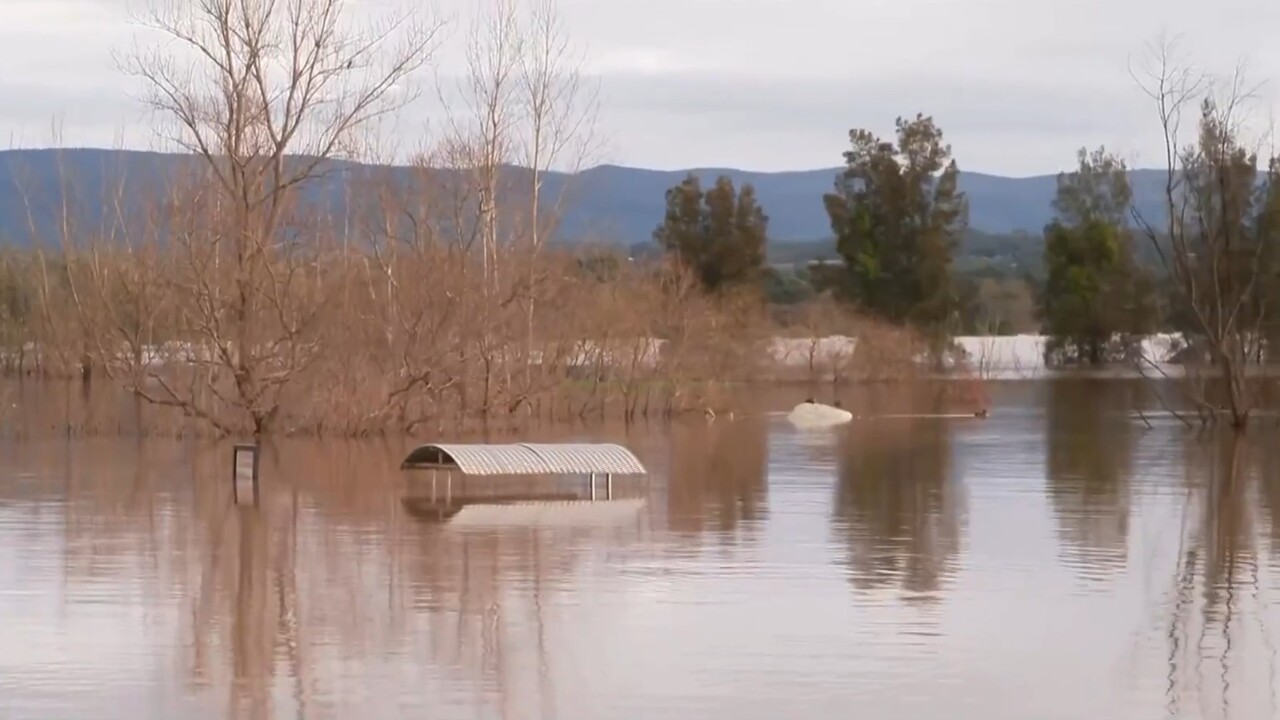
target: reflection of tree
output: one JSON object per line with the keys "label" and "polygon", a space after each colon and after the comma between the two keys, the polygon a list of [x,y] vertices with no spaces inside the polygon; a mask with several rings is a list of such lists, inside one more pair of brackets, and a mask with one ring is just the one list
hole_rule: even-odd
{"label": "reflection of tree", "polygon": [[[200,447],[191,460],[196,490],[194,501],[195,523],[187,543],[187,562],[199,570],[199,581],[183,595],[189,604],[191,661],[193,676],[199,682],[225,682],[229,695],[227,703],[229,717],[261,720],[276,717],[277,684],[282,673],[293,682],[293,699],[302,714],[306,709],[301,642],[307,622],[297,585],[299,496],[276,447],[265,447],[262,452],[263,487],[260,507],[237,507],[232,504],[229,477],[230,448],[220,445]],[[330,601],[335,595],[322,595]]]}
{"label": "reflection of tree", "polygon": [[1197,543],[1203,547],[1205,585],[1204,589],[1206,624],[1230,611],[1230,598],[1225,595],[1246,579],[1242,574],[1256,565],[1256,560],[1249,483],[1251,475],[1247,460],[1245,443],[1236,437],[1217,439],[1211,453],[1196,453],[1204,462],[1187,462],[1188,471],[1195,477],[1207,479],[1201,510],[1201,527]]}
{"label": "reflection of tree", "polygon": [[[71,588],[101,580],[123,582],[119,571],[122,566],[142,569],[155,564],[162,555],[161,550],[182,531],[171,519],[177,499],[173,488],[167,486],[175,471],[182,467],[182,454],[170,443],[154,443],[139,438],[127,440],[92,439],[54,442],[44,446],[43,466],[64,468],[66,501],[64,522],[67,580]],[[148,590],[140,587],[131,589],[144,592]]]}
{"label": "reflection of tree", "polygon": [[1269,628],[1258,620],[1267,612],[1263,598],[1255,537],[1254,484],[1259,478],[1249,444],[1237,434],[1188,444],[1184,465],[1187,476],[1187,492],[1181,536],[1173,582],[1173,601],[1167,624],[1167,701],[1171,715],[1177,715],[1190,694],[1203,706],[1218,696],[1223,717],[1230,716],[1231,683],[1251,663],[1240,654],[1256,641],[1252,634],[1262,632],[1262,646],[1272,646],[1270,660],[1274,662],[1275,652]]}
{"label": "reflection of tree", "polygon": [[89,440],[57,445],[68,468],[65,539],[68,596],[74,603],[79,588],[110,582],[118,594],[157,612],[174,602],[181,636],[173,646],[183,648],[178,660],[195,686],[226,688],[227,717],[264,718],[296,714],[279,702],[291,701],[298,714],[307,715],[310,671],[309,641],[355,653],[397,644],[410,624],[393,615],[382,622],[369,622],[389,601],[368,578],[389,574],[401,548],[387,538],[396,528],[398,491],[403,478],[396,468],[400,453],[377,444],[293,442],[263,448],[263,493],[260,508],[234,507],[230,489],[230,447],[223,444]]}
{"label": "reflection of tree", "polygon": [[852,582],[860,589],[895,587],[914,593],[934,594],[953,569],[952,564],[959,550],[965,519],[963,489],[953,476],[951,428],[944,419],[902,419],[851,424],[838,461],[839,480],[835,501],[835,525],[847,546]]}
{"label": "reflection of tree", "polygon": [[744,523],[752,523],[763,519],[766,508],[768,451],[766,418],[751,417],[732,420],[719,420],[709,423],[693,423],[672,431],[667,503],[670,528],[679,533],[696,534],[704,532],[733,533]]}
{"label": "reflection of tree", "polygon": [[177,616],[190,624],[189,635],[174,645],[190,648],[191,658],[182,658],[196,684],[224,681],[231,694],[227,701],[230,717],[269,718],[274,672],[273,648],[277,635],[268,623],[269,593],[278,585],[279,558],[266,552],[269,521],[253,509],[238,513],[230,506],[229,448],[134,440],[78,440],[58,445],[67,467],[65,531],[67,603],[78,602],[82,586],[87,591],[108,582],[116,595],[151,612],[163,612],[171,602],[181,606]]}
{"label": "reflection of tree", "polygon": [[1107,575],[1123,570],[1127,561],[1135,428],[1123,415],[1132,405],[1132,386],[1109,380],[1099,382],[1060,380],[1048,382],[1046,480],[1048,493],[1058,524],[1059,542],[1068,564],[1077,568],[1085,576],[1096,577],[1099,571]]}
{"label": "reflection of tree", "polygon": [[[554,701],[556,692],[548,638],[554,634],[555,616],[547,607],[556,605],[577,562],[578,531],[518,528],[455,532],[427,524],[418,525],[423,551],[405,558],[401,570],[407,582],[408,599],[419,622],[425,626],[424,640],[433,663],[477,684],[494,689],[501,715],[555,717]],[[530,711],[536,705],[541,713]]]}
{"label": "reflection of tree", "polygon": [[443,690],[474,689],[467,703],[503,717],[556,717],[556,697],[572,690],[569,668],[557,665],[572,603],[564,596],[578,587],[567,581],[585,555],[634,536],[638,528],[520,528],[451,530],[407,516],[399,502],[412,482],[397,469],[403,450],[380,444],[286,441],[263,449],[261,503],[257,508],[236,507],[231,503],[229,446],[163,442],[153,445],[114,441],[57,445],[40,464],[67,465],[64,582],[71,603],[82,590],[99,603],[103,586],[112,588],[111,597],[157,619],[159,642],[149,646],[162,674],[177,673],[198,690],[214,688],[209,716],[247,718],[354,716],[373,699],[388,713],[393,699],[377,697],[378,688],[350,687],[352,667],[378,681],[378,664],[390,662]]}
{"label": "reflection of tree", "polygon": [[961,407],[957,399],[965,394],[965,388],[959,383],[950,380],[934,381],[925,379],[916,382],[906,383],[891,383],[864,385],[842,388],[840,399],[857,415],[865,417],[886,415],[941,414],[960,412],[971,412],[972,408]]}
{"label": "reflection of tree", "polygon": [[267,566],[266,524],[260,513],[252,510],[239,510],[237,519],[237,563],[231,624],[230,652],[232,665],[231,704],[235,711],[232,716],[264,720],[272,715],[269,707],[274,669],[272,658],[273,633],[269,615],[269,587],[271,571]]}
{"label": "reflection of tree", "polygon": [[27,381],[0,380],[0,438],[38,440],[93,437],[109,438],[159,434],[171,438],[190,424],[170,408],[145,407],[142,402],[107,382],[84,383],[76,379]]}
{"label": "reflection of tree", "polygon": [[1260,485],[1259,490],[1261,505],[1266,514],[1268,522],[1270,551],[1269,556],[1273,558],[1280,558],[1280,455],[1273,443],[1251,442],[1249,448],[1252,464],[1256,467]]}

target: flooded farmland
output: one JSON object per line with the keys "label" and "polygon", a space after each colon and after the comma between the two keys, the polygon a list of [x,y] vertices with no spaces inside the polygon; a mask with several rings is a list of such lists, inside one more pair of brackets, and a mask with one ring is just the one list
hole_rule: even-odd
{"label": "flooded farmland", "polygon": [[[1190,433],[1168,421],[1147,428],[1128,417],[1141,394],[1127,381],[1062,381],[993,383],[989,419],[872,417],[901,413],[903,402],[871,393],[844,398],[862,417],[838,429],[800,431],[781,416],[796,400],[785,392],[765,393],[736,416],[646,425],[534,429],[529,439],[617,442],[631,449],[650,471],[647,477],[614,479],[614,498],[577,513],[493,513],[481,524],[418,517],[404,501],[431,492],[423,475],[398,469],[414,442],[283,440],[262,448],[258,506],[232,502],[230,445],[184,440],[68,436],[36,430],[57,423],[25,410],[0,448],[0,718],[115,718],[656,718],[902,717],[919,718],[1258,718],[1277,712],[1276,549],[1280,548],[1280,455],[1273,427],[1259,425],[1244,443]],[[502,485],[469,479],[451,489],[471,498],[509,494],[559,498],[588,492],[580,478]]]}

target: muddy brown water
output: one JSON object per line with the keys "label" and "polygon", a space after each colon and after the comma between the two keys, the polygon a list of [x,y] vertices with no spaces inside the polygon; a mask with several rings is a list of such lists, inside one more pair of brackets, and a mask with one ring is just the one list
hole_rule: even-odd
{"label": "muddy brown water", "polygon": [[[405,498],[423,493],[423,482],[396,469],[411,442],[283,442],[263,450],[261,505],[251,509],[231,503],[230,447],[193,441],[39,438],[0,441],[0,717],[8,720],[226,718],[790,718],[1256,718],[1277,716],[1277,570],[1280,500],[1276,430],[1261,429],[1243,444],[1193,436],[1165,421],[1148,430],[1125,418],[1139,391],[1120,381],[994,384],[990,419],[863,419],[838,430],[798,432],[779,415],[745,411],[710,423],[540,430],[537,436],[625,442],[652,470],[648,480],[616,480],[617,513],[546,513],[538,525],[510,515],[485,523],[444,524],[407,512]],[[527,487],[468,484],[462,497],[524,493],[559,499],[582,486],[542,480]],[[867,414],[898,414],[903,404],[871,396],[846,398],[845,404]],[[780,391],[753,399],[755,410],[782,410],[795,399]]]}

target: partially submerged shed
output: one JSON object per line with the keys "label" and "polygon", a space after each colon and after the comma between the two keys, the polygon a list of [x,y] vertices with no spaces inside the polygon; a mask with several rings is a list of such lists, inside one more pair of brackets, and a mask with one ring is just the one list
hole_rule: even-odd
{"label": "partially submerged shed", "polygon": [[[572,475],[585,476],[589,484],[590,500],[597,499],[596,477],[604,475],[607,499],[613,499],[613,476],[646,475],[648,470],[631,451],[620,445],[608,443],[539,444],[535,443],[487,444],[434,443],[420,446],[411,451],[402,462],[401,470],[431,470],[432,486],[430,506],[443,514],[468,501],[464,498],[453,499],[452,478],[455,473],[464,476],[555,476]],[[436,501],[436,481],[438,471],[446,474],[445,500],[442,507]],[[531,498],[550,501],[562,498]]]}
{"label": "partially submerged shed", "polygon": [[642,463],[625,446],[609,443],[538,444],[534,443],[516,443],[512,444],[428,444],[417,447],[402,461],[401,470],[422,469],[456,471],[466,475],[550,475],[569,474],[592,475],[642,475],[648,473]]}

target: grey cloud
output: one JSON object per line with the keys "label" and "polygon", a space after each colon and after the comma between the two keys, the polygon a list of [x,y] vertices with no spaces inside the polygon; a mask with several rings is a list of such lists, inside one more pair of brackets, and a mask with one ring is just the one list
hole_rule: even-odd
{"label": "grey cloud", "polygon": [[758,128],[849,126],[869,122],[881,126],[899,115],[932,114],[946,127],[985,132],[1021,131],[1031,127],[1046,133],[1081,131],[1097,123],[1101,108],[1130,110],[1142,104],[1142,96],[1137,87],[1087,92],[981,79],[958,80],[924,77],[873,81],[763,80],[667,76],[663,77],[615,77],[602,80],[610,109],[620,112],[650,112],[676,116],[682,113],[705,115]]}
{"label": "grey cloud", "polygon": [[[793,167],[837,164],[850,128],[865,127],[884,135],[892,134],[893,118],[921,112],[935,116],[962,163],[970,168],[1013,173],[1049,171],[1072,163],[1075,149],[1082,144],[1126,145],[1141,139],[1149,119],[1144,98],[1137,88],[1121,85],[1102,90],[1083,88],[1056,89],[1026,84],[985,80],[958,81],[923,77],[873,82],[779,81],[666,77],[605,78],[608,111],[606,118],[629,141],[631,158],[666,155],[662,163],[747,165],[762,154],[785,158],[789,144]],[[741,149],[736,159],[727,154],[735,143]],[[670,147],[674,144],[684,150],[683,160]]]}
{"label": "grey cloud", "polygon": [[38,136],[48,134],[54,122],[61,125],[67,136],[64,140],[69,144],[110,144],[113,138],[122,131],[133,132],[148,119],[143,108],[119,83],[113,87],[91,87],[28,83],[17,83],[7,79],[0,81],[0,128],[7,128],[11,134],[24,136],[31,143],[40,144],[50,138]]}
{"label": "grey cloud", "polygon": [[[936,116],[963,167],[1006,173],[1050,172],[1071,164],[1076,147],[1104,143],[1150,165],[1158,156],[1151,111],[1127,74],[1128,64],[1160,30],[1186,30],[1185,48],[1212,69],[1229,70],[1238,56],[1249,55],[1258,80],[1280,67],[1280,46],[1271,41],[1280,15],[1278,0],[1220,0],[1209,13],[1201,0],[595,0],[560,0],[569,31],[611,70],[603,79],[602,128],[611,140],[611,161],[655,167],[725,164],[764,170],[836,165],[851,126],[891,133],[893,117],[922,111]],[[54,117],[63,120],[66,144],[112,144],[121,130],[138,145],[152,142],[147,117],[111,64],[112,49],[126,48],[135,30],[127,15],[148,0],[1,0],[5,20],[0,25],[0,67],[19,69],[0,80],[0,135],[42,138]],[[424,96],[398,122],[401,145],[412,145],[429,122],[438,123],[442,113],[428,78]],[[455,20],[440,71],[457,72],[464,21],[482,0],[437,0],[439,12]],[[645,65],[648,57],[662,74],[627,74],[626,64]],[[358,11],[411,0],[365,0],[351,5]]]}

